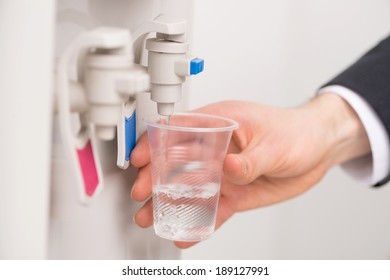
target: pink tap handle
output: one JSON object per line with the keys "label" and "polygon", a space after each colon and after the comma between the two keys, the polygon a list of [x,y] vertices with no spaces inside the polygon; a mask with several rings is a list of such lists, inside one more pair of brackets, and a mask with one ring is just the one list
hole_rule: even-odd
{"label": "pink tap handle", "polygon": [[93,196],[98,188],[100,180],[99,181],[99,176],[95,161],[95,159],[92,147],[91,141],[89,138],[85,146],[79,149],[77,149],[77,153],[80,167],[83,181],[84,183],[84,190],[85,194],[89,197]]}
{"label": "pink tap handle", "polygon": [[102,170],[95,140],[89,126],[85,124],[85,116],[82,115],[80,119],[82,126],[78,134],[74,139],[73,144],[73,153],[72,151],[74,162],[73,166],[74,166],[78,184],[79,195],[81,203],[89,205],[93,198],[99,194],[103,187],[103,181]]}

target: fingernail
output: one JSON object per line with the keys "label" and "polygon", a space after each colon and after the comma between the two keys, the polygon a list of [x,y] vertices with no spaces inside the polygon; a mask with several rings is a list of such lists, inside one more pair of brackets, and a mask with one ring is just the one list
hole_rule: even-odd
{"label": "fingernail", "polygon": [[138,180],[134,180],[136,181],[133,183],[133,187],[132,185],[130,196],[132,200],[133,198],[133,192],[134,188],[138,187],[137,186]]}
{"label": "fingernail", "polygon": [[246,162],[242,157],[241,155],[237,155],[237,159],[240,161],[241,167],[241,171],[243,175],[246,175],[247,173],[247,167]]}
{"label": "fingernail", "polygon": [[135,218],[136,214],[134,214],[132,218],[134,224],[135,222],[136,224]]}

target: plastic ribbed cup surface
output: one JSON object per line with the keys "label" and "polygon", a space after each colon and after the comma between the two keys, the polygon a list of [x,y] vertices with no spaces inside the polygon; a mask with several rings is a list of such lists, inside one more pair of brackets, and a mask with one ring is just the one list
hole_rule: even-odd
{"label": "plastic ribbed cup surface", "polygon": [[239,126],[235,121],[225,118],[210,115],[188,113],[184,114],[175,114],[170,117],[169,125],[158,119],[152,119],[144,120],[147,125],[152,167],[154,229],[157,235],[167,239],[179,241],[198,241],[206,239],[214,232],[222,172],[222,166],[233,131]]}

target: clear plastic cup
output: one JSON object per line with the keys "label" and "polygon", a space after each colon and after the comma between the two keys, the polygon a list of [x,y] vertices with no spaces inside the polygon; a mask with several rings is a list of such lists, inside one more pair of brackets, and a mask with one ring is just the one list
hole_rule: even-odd
{"label": "clear plastic cup", "polygon": [[198,241],[206,239],[214,232],[217,208],[218,204],[223,162],[226,155],[228,146],[234,129],[238,127],[238,123],[230,119],[212,115],[189,113],[171,115],[168,126],[164,120],[150,119],[144,120],[147,126],[149,145],[151,153],[154,228],[157,235],[166,239],[178,241]]}

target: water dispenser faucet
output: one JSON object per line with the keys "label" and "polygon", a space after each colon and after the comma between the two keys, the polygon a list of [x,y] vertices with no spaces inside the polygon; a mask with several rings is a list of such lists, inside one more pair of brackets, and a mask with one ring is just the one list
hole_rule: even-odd
{"label": "water dispenser faucet", "polygon": [[[130,44],[131,38],[127,29],[102,27],[97,29],[83,33],[70,44],[60,58],[57,73],[57,107],[61,133],[65,148],[70,156],[71,161],[76,177],[81,203],[87,203],[100,192],[103,186],[103,179],[101,165],[96,147],[96,138],[103,140],[111,140],[115,138],[116,127],[121,123],[124,105],[134,102],[136,93],[148,91],[150,86],[149,77],[145,69],[133,63],[133,52]],[[83,62],[78,70],[76,81],[71,81],[68,75],[71,62],[74,57]],[[81,127],[76,135],[72,132],[70,115],[73,111],[79,114]],[[74,98],[80,95],[86,98]]]}
{"label": "water dispenser faucet", "polygon": [[146,40],[146,49],[148,52],[148,60],[147,64],[151,85],[151,99],[157,103],[157,110],[160,115],[168,116],[174,113],[174,104],[180,100],[182,95],[182,86],[187,76],[195,75],[203,71],[204,65],[203,59],[187,55],[189,49],[189,45],[186,41],[186,21],[180,19],[172,16],[164,15],[159,15],[157,18],[146,23],[133,33],[133,37],[134,41],[142,36],[155,31],[157,36]]}
{"label": "water dispenser faucet", "polygon": [[133,56],[128,40],[126,47],[111,49],[96,48],[95,50],[88,52],[85,62],[86,66],[85,77],[85,85],[87,96],[90,106],[90,120],[95,126],[96,136],[102,140],[111,140],[115,138],[117,125],[122,119],[123,104],[130,100],[134,102],[136,93],[149,91],[149,77],[143,68],[133,63]]}
{"label": "water dispenser faucet", "polygon": [[186,76],[195,75],[203,71],[204,65],[203,59],[189,56],[186,55],[189,47],[188,43],[184,43],[155,38],[151,38],[146,41],[146,48],[149,52],[148,59],[148,71],[151,81],[151,99],[157,103],[157,113],[163,116],[168,116],[174,113],[174,103],[181,101],[182,91],[182,85],[185,81]]}

